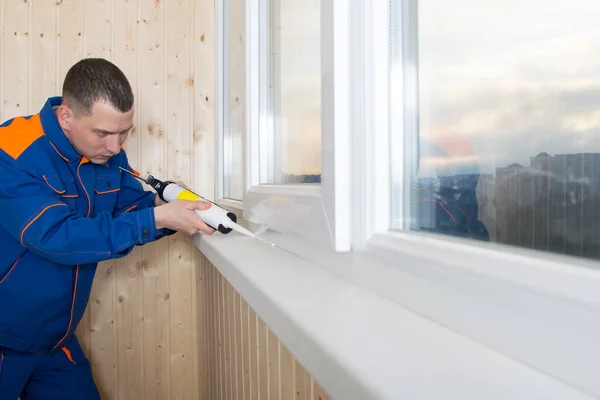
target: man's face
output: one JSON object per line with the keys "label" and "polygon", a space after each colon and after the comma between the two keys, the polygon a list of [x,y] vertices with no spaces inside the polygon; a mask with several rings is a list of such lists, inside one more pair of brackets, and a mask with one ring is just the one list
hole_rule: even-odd
{"label": "man's face", "polygon": [[77,114],[65,104],[61,105],[56,112],[58,120],[67,137],[80,154],[88,158],[92,163],[103,164],[111,157],[119,153],[121,147],[124,143],[133,124],[133,109],[125,113],[120,112],[107,102],[95,102],[90,115]]}

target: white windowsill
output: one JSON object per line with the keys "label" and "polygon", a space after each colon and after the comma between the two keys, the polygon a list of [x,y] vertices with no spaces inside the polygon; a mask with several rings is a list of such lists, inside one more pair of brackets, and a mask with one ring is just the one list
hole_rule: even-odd
{"label": "white windowsill", "polygon": [[[526,308],[529,304],[523,303],[531,293],[518,293],[513,286],[470,275],[466,272],[441,272],[437,278],[447,278],[450,283],[446,288],[430,274],[437,269],[430,258],[413,255],[398,259],[398,263],[420,268],[423,274],[400,271],[393,271],[394,282],[385,285],[376,278],[385,279],[384,267],[360,253],[334,254],[311,248],[311,258],[323,260],[320,265],[261,242],[232,232],[228,235],[196,236],[195,243],[311,374],[334,399],[421,399],[425,398],[496,399],[518,398],[569,399],[590,398],[584,392],[596,392],[597,388],[588,378],[597,368],[588,371],[577,386],[559,369],[552,370],[556,379],[531,364],[544,359],[537,351],[519,348],[521,336],[538,328],[534,323],[524,328],[512,326],[528,316],[518,310],[511,316],[505,311],[519,305]],[[510,347],[511,337],[495,338],[485,319],[494,313],[507,318],[505,325],[514,330],[516,346]],[[491,304],[508,294],[516,298],[484,315],[486,302],[478,302],[479,295]],[[534,311],[544,310],[546,301],[554,304],[557,300],[543,295],[530,301]],[[582,315],[574,315],[575,322],[589,322],[592,332],[580,332],[585,344],[598,327]],[[557,348],[554,363],[560,364],[562,356],[577,354],[578,348]],[[567,330],[557,339],[578,340],[565,335],[572,332]],[[532,358],[533,362],[518,362],[519,356]],[[480,293],[486,288],[497,290],[492,295]],[[538,323],[552,329],[542,317]],[[581,367],[593,367],[586,358]],[[598,351],[590,348],[590,360]],[[535,341],[545,342],[546,338],[532,337]],[[561,309],[556,318],[570,310]],[[465,285],[464,293],[455,290]],[[457,313],[457,307],[462,307],[463,314]],[[485,285],[479,288],[477,278]],[[507,345],[506,351],[497,351]]]}

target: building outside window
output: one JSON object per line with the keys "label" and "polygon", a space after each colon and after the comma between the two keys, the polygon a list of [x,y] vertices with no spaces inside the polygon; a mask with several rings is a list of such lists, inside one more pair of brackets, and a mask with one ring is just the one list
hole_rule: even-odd
{"label": "building outside window", "polygon": [[402,157],[403,176],[396,176],[393,185],[393,228],[428,232],[594,259],[600,258],[600,90],[597,77],[600,66],[600,34],[597,29],[597,3],[592,0],[580,2],[576,7],[566,0],[488,1],[465,0],[450,3],[431,0],[392,1],[392,55],[397,68],[402,68],[402,93],[390,94],[403,97],[401,104],[410,123],[411,112],[415,122],[411,124],[404,120],[392,126],[395,143],[402,145],[391,149],[396,158]]}

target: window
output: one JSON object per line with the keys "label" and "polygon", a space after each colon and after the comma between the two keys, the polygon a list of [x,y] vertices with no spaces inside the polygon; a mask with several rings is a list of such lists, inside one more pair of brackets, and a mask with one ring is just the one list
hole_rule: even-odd
{"label": "window", "polygon": [[594,259],[600,258],[600,115],[600,86],[596,80],[600,64],[597,2],[593,0],[578,2],[576,7],[568,0],[489,1],[463,0],[456,2],[441,2],[434,0],[392,0],[391,86],[392,120],[392,229],[423,231]]}
{"label": "window", "polygon": [[230,0],[218,4],[217,17],[219,39],[217,59],[217,72],[220,76],[217,116],[219,137],[217,190],[216,197],[221,205],[242,211],[244,219],[252,223],[338,250],[349,250],[349,207],[350,145],[349,116],[350,109],[349,58],[350,6],[344,2],[335,3],[312,0]]}
{"label": "window", "polygon": [[245,108],[245,56],[246,52],[245,43],[245,0],[226,0],[223,9],[225,23],[223,27],[222,66],[223,73],[221,106],[223,111],[222,122],[222,146],[223,166],[222,183],[222,197],[231,200],[243,200],[245,191],[244,178],[244,164],[245,160],[244,151],[244,135],[246,127]]}
{"label": "window", "polygon": [[319,183],[321,178],[321,58],[320,1],[314,0],[265,0],[264,5],[270,18],[264,18],[260,28],[264,34],[261,44],[268,50],[260,60],[263,95],[261,115],[263,120],[260,130],[260,184],[278,184]]}

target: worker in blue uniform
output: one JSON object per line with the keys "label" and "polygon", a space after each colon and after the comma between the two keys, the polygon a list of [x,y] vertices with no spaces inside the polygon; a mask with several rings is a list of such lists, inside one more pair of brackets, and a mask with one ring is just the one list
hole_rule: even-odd
{"label": "worker in blue uniform", "polygon": [[105,59],[83,59],[71,67],[65,78],[61,96],[49,99],[38,114],[10,119],[0,126],[0,292],[0,400],[41,400],[100,399],[89,364],[74,334],[88,301],[97,263],[126,256],[136,246],[151,242],[178,231],[194,234],[200,231],[210,234],[214,232],[193,210],[211,207],[207,202],[185,201],[163,202],[154,192],[146,191],[133,176],[120,172],[119,167],[132,170],[123,147],[133,123],[134,97],[128,79],[118,67]]}

